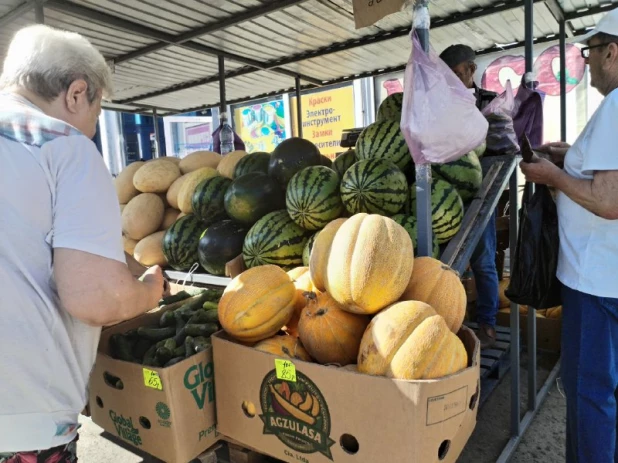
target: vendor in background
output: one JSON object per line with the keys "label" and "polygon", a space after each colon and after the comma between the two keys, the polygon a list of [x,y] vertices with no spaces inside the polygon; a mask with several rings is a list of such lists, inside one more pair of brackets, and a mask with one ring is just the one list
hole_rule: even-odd
{"label": "vendor in background", "polygon": [[551,161],[536,156],[531,163],[519,163],[528,182],[553,186],[558,192],[557,200],[560,246],[557,276],[563,284],[562,355],[561,373],[567,400],[567,462],[611,463],[618,460],[616,444],[618,415],[617,404],[618,371],[618,53],[618,8],[606,15],[584,39],[587,46],[581,51],[589,67],[591,85],[603,95],[604,99],[572,147],[561,142],[543,146],[538,150],[550,155]]}
{"label": "vendor in background", "polygon": [[101,327],[135,317],[156,306],[164,291],[164,281],[160,267],[149,268],[141,282],[133,277],[126,263],[122,245],[120,210],[111,177],[93,141],[102,98],[111,91],[112,78],[103,56],[82,36],[38,25],[21,29],[14,37],[7,51],[0,82],[0,364],[2,371],[0,388],[0,461],[56,461],[66,463],[77,461],[75,450],[79,414],[86,404],[88,379],[95,359]]}
{"label": "vendor in background", "polygon": [[[498,274],[496,266],[496,251],[497,247],[496,228],[496,214],[494,210],[472,256],[470,263],[474,275],[477,292],[476,311],[476,319],[479,325],[477,335],[481,343],[481,348],[486,349],[494,345],[496,341],[496,317],[499,307],[499,287]],[[440,57],[453,71],[460,79],[467,88],[474,92],[479,110],[484,109],[498,94],[477,87],[474,81],[474,75],[477,69],[475,52],[468,46],[458,44],[449,47],[443,51]]]}

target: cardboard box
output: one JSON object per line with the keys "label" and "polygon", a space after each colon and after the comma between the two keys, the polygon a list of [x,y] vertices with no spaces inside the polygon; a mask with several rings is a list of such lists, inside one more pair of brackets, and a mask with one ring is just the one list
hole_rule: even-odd
{"label": "cardboard box", "polygon": [[411,0],[353,0],[353,11],[356,29],[373,25],[381,19],[391,14],[400,12],[404,6],[413,3]]}
{"label": "cardboard box", "polygon": [[[294,360],[296,380],[290,388],[312,395],[313,406],[306,414],[297,413],[299,409],[287,410],[277,403],[271,389],[287,382],[277,378],[291,372],[290,366],[277,357],[233,342],[222,331],[213,336],[218,416],[218,430],[221,434],[260,452],[288,462],[320,463],[333,462],[455,462],[475,427],[479,394],[480,345],[472,331],[464,326],[459,334],[468,351],[470,366],[464,371],[438,380],[404,381],[359,374],[345,369]],[[278,367],[286,370],[277,372]]]}
{"label": "cardboard box", "polygon": [[[537,339],[537,348],[551,352],[561,352],[561,338],[562,320],[542,317],[537,317],[537,325],[536,329]],[[522,334],[522,343],[527,343],[528,335],[528,316],[520,314],[520,330]],[[498,312],[497,317],[497,324],[501,326],[510,326],[510,313],[502,312]]]}
{"label": "cardboard box", "polygon": [[[169,463],[187,463],[219,440],[216,425],[213,355],[212,347],[168,368],[155,368],[113,359],[109,355],[109,338],[116,333],[123,333],[140,326],[156,325],[163,311],[149,313],[107,329],[102,333],[95,365],[91,375],[89,390],[89,404],[93,421],[107,431],[134,446]],[[113,387],[118,378],[122,381],[123,389]],[[156,387],[160,383],[162,390]]]}

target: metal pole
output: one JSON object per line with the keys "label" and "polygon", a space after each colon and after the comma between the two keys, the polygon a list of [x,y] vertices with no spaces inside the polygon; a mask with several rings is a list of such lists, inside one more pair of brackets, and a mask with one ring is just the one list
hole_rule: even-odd
{"label": "metal pole", "polygon": [[155,156],[157,158],[161,157],[161,144],[160,137],[159,124],[158,126],[159,119],[157,114],[157,110],[156,107],[153,111],[154,134],[155,136],[155,147],[156,151]]}
{"label": "metal pole", "polygon": [[560,24],[560,102],[561,130],[561,141],[566,142],[567,138],[567,88],[566,51],[566,21],[562,20]]}
{"label": "metal pole", "polygon": [[226,93],[225,80],[225,60],[223,56],[219,54],[218,59],[219,79],[220,101],[220,114],[226,113],[227,109]]}
{"label": "metal pole", "polygon": [[35,4],[35,22],[38,24],[44,24],[44,7],[42,2],[37,0]]}
{"label": "metal pole", "polygon": [[[511,360],[511,436],[519,436],[521,431],[520,424],[520,330],[519,304],[510,303],[510,333],[511,339],[510,346],[511,350],[510,354]],[[512,277],[514,270],[514,258],[517,241],[519,225],[518,222],[519,204],[518,185],[518,168],[516,168],[511,177],[509,185],[509,234],[510,274]]]}
{"label": "metal pole", "polygon": [[[416,165],[416,182],[415,186],[416,190],[417,238],[417,245],[416,256],[432,256],[432,217],[431,196],[432,175],[431,164],[425,164],[423,165]],[[428,4],[428,0],[416,0],[414,8],[414,19],[413,28],[418,35],[422,47],[427,53],[429,50],[429,41],[430,19]]]}
{"label": "metal pole", "polygon": [[295,79],[295,91],[296,95],[297,115],[297,136],[301,138],[303,137],[302,114],[301,91],[301,80],[299,75]]}
{"label": "metal pole", "polygon": [[[528,363],[528,410],[535,410],[537,406],[537,357],[536,350],[537,346],[536,339],[537,325],[535,308],[529,307],[527,321],[528,331],[527,329]],[[534,0],[525,0],[525,60],[527,73],[532,73],[533,69],[534,51]],[[514,368],[519,368],[519,365],[513,365]],[[517,411],[517,416],[519,420],[519,411]],[[532,79],[530,79],[530,85],[532,85]]]}

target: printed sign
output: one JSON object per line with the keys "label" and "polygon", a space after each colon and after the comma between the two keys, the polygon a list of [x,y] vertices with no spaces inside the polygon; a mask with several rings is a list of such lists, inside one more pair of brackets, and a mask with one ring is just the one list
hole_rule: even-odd
{"label": "printed sign", "polygon": [[288,137],[285,119],[285,110],[282,98],[277,100],[238,107],[233,109],[234,121],[234,128],[245,144],[247,153],[260,152],[272,152],[280,142]]}

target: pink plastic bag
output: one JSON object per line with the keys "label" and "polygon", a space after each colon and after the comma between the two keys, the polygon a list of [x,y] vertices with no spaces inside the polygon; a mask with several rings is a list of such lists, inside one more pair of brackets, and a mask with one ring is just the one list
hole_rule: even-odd
{"label": "pink plastic bag", "polygon": [[474,93],[465,87],[461,81],[432,49],[427,55],[422,48],[415,34],[412,35],[413,50],[405,72],[404,93],[401,128],[413,158],[416,164],[445,163],[456,160],[478,147],[484,142],[487,134],[488,122],[477,108]]}
{"label": "pink plastic bag", "polygon": [[515,98],[510,80],[507,82],[505,91],[488,104],[482,111],[489,124],[486,142],[486,155],[495,155],[514,154],[520,151],[517,136],[514,128],[513,115],[515,108]]}

